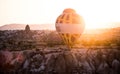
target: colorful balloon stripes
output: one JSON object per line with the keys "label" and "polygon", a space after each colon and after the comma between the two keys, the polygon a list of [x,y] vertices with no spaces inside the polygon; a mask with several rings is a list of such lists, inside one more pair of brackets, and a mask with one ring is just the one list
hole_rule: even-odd
{"label": "colorful balloon stripes", "polygon": [[74,44],[76,44],[80,36],[80,34],[73,34],[63,33],[59,33],[59,34],[62,38],[66,45],[69,45],[67,46],[71,49],[72,48]]}
{"label": "colorful balloon stripes", "polygon": [[56,28],[56,30],[59,34],[63,40],[66,45],[71,49],[72,49],[72,47],[76,44],[80,37],[80,36],[82,33],[84,29],[84,25],[85,25],[82,17],[77,14],[74,9],[68,8],[69,9],[65,9],[61,15],[59,16],[58,17],[55,24]]}

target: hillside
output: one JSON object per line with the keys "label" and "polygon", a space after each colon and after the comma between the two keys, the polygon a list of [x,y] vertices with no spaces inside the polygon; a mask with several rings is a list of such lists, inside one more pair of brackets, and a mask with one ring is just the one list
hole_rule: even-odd
{"label": "hillside", "polygon": [[[28,24],[16,24],[12,23],[14,24],[8,24],[1,26],[0,25],[0,30],[24,30],[26,25]],[[45,29],[43,30],[48,29],[50,30],[55,28],[53,24],[29,24],[29,25],[32,31],[33,30],[42,30]]]}

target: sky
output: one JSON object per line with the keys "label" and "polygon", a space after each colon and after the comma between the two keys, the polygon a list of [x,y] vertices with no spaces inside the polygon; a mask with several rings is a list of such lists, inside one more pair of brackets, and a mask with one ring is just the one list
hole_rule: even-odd
{"label": "sky", "polygon": [[[117,25],[113,24],[107,24],[105,23],[114,22],[120,22],[120,8],[119,10],[120,4],[120,0],[0,0],[0,26],[7,24],[15,23],[26,24],[55,24],[56,18],[62,13],[64,9],[68,8],[72,8],[75,9],[78,14],[83,17],[86,25],[86,28],[96,28],[113,27]],[[116,26],[120,26],[120,25],[118,25]]]}

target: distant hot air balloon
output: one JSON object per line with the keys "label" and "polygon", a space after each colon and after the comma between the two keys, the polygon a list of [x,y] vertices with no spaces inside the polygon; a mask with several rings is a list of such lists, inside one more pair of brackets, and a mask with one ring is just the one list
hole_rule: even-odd
{"label": "distant hot air balloon", "polygon": [[67,9],[66,8],[60,16],[58,16],[58,17],[55,24],[56,25],[56,29],[59,34],[62,38],[66,45],[71,49],[73,45],[74,46],[75,45],[77,41],[80,37],[84,29],[85,23],[84,25],[84,21],[82,17],[83,16],[78,15],[74,9],[68,8]]}

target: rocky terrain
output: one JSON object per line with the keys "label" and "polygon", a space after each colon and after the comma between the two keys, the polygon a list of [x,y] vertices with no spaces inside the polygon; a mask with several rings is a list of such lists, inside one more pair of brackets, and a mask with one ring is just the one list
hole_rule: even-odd
{"label": "rocky terrain", "polygon": [[0,72],[3,73],[9,73],[14,74],[12,73],[19,74],[30,74],[30,73],[34,74],[38,73],[36,74],[119,74],[120,72],[120,50],[115,48],[113,49],[101,49],[97,50],[93,49],[80,48],[82,49],[75,48],[70,51],[64,46],[58,46],[56,47],[49,47],[38,49],[33,50],[15,51],[8,51],[6,50],[0,51],[0,59],[1,57],[0,66]]}
{"label": "rocky terrain", "polygon": [[0,73],[5,74],[120,74],[120,37],[119,32],[120,34],[120,28],[116,28],[96,31],[91,31],[89,34],[88,32],[82,35],[80,39],[80,42],[73,48],[71,50],[66,47],[66,46],[56,31],[44,30],[30,30],[30,27],[26,26],[25,30],[8,30],[0,31]]}

